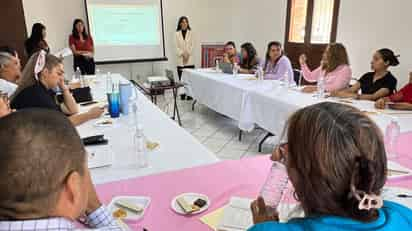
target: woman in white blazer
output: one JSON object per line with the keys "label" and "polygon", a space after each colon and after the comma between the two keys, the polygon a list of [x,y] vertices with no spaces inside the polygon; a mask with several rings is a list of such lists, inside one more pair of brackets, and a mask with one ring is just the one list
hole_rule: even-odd
{"label": "woman in white blazer", "polygon": [[[182,74],[184,68],[195,68],[193,60],[193,34],[190,27],[188,18],[185,16],[179,17],[175,39],[176,44],[177,60],[177,70],[180,81]],[[186,95],[181,93],[181,99],[184,100],[186,99]],[[191,97],[187,97],[188,100],[191,100]]]}

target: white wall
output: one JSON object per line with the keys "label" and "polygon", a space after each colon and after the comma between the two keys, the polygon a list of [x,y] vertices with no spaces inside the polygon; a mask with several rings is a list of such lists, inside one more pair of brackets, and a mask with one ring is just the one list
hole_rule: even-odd
{"label": "white wall", "polygon": [[[246,41],[251,41],[256,45],[259,55],[264,56],[265,49],[267,42],[273,40],[284,41],[284,37],[287,0],[256,0],[252,3],[248,0],[163,0],[164,9],[166,54],[170,62],[156,63],[154,69],[156,74],[162,74],[165,68],[175,68],[176,62],[174,40],[177,19],[182,15],[188,16],[196,38],[195,55],[195,64],[200,67],[200,42],[224,42],[228,40],[234,40],[239,45]],[[341,2],[337,41],[345,44],[348,50],[355,78],[370,70],[370,59],[375,50],[384,47],[392,48],[401,55],[401,66],[392,69],[400,81],[401,86],[408,80],[407,74],[412,67],[412,48],[408,43],[412,37],[412,31],[407,29],[410,10],[412,6],[412,1],[398,0],[387,1],[383,0],[346,0]],[[77,17],[85,19],[84,0],[23,0],[26,19],[29,32],[33,23],[39,21],[45,23],[48,29],[48,40],[53,52],[67,45],[67,38],[70,33],[73,19]],[[149,64],[124,64],[120,65],[107,65],[99,68],[104,71],[119,72],[129,77],[144,76],[151,74],[153,67]],[[69,60],[67,71],[72,71],[71,60]]]}
{"label": "white wall", "polygon": [[399,80],[398,87],[404,85],[409,79],[408,74],[412,67],[412,46],[409,44],[412,39],[412,30],[410,30],[410,14],[412,7],[412,1],[398,0],[393,0],[389,1],[383,0],[343,0],[341,3],[337,40],[345,44],[350,55],[350,59],[355,77],[360,77],[360,75],[370,70],[370,61],[375,50],[386,47],[393,49],[396,53],[401,55],[400,59],[401,65],[397,67],[393,67],[391,70]]}

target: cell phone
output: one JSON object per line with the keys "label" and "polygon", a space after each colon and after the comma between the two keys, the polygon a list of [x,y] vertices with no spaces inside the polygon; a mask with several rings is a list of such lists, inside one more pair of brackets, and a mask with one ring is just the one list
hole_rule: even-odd
{"label": "cell phone", "polygon": [[98,103],[97,101],[88,101],[90,102],[85,102],[80,104],[80,106],[87,106],[92,105]]}

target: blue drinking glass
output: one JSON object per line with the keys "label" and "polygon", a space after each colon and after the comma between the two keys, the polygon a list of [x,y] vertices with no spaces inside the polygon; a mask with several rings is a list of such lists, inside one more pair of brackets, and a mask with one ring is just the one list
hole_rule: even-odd
{"label": "blue drinking glass", "polygon": [[120,115],[120,100],[119,93],[109,93],[107,94],[109,107],[108,107],[111,118],[118,118]]}

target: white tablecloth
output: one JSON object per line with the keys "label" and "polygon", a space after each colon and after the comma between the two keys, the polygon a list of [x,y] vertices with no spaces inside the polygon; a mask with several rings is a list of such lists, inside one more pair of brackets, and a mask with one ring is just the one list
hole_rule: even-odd
{"label": "white tablecloth", "polygon": [[[140,93],[138,93],[139,118],[144,127],[144,134],[152,141],[157,142],[161,145],[158,149],[149,153],[149,168],[139,169],[137,166],[137,158],[133,148],[133,141],[134,127],[132,116],[122,116],[114,121],[114,125],[110,127],[95,127],[95,121],[90,121],[78,127],[79,134],[83,137],[99,134],[104,134],[109,140],[109,145],[114,154],[113,166],[95,169],[91,171],[92,177],[95,183],[102,183],[152,174],[209,164],[217,162],[218,158],[200,143],[190,134],[180,127],[165,114]],[[105,77],[97,83],[91,86],[93,94],[95,100],[106,100],[105,89]],[[128,81],[119,75],[112,75],[113,81]]]}
{"label": "white tablecloth", "polygon": [[[296,89],[288,89],[282,86],[279,81],[271,80],[260,81],[254,80],[249,80],[252,75],[240,75],[236,77],[232,75],[220,73],[207,69],[196,69],[183,71],[183,81],[188,84],[189,93],[199,102],[214,110],[219,113],[223,114],[239,122],[239,129],[246,131],[251,131],[257,125],[274,134],[280,135],[288,118],[297,110],[307,106],[325,101],[342,102],[338,99],[319,99],[312,94],[303,93]],[[352,101],[349,105],[355,106],[361,110],[376,113],[369,115],[384,132],[391,120],[395,120],[400,124],[401,130],[412,130],[412,113],[401,115],[390,115],[385,113],[399,113],[391,110],[386,110],[382,113],[374,108],[374,103],[369,101]]]}
{"label": "white tablecloth", "polygon": [[230,74],[218,73],[209,69],[185,69],[182,76],[182,81],[187,84],[187,93],[190,95],[200,103],[203,104],[217,112],[233,119],[239,121],[242,107],[243,98],[248,91],[257,87],[255,81],[247,80],[254,75],[244,75],[240,74],[236,77]]}
{"label": "white tablecloth", "polygon": [[402,131],[408,131],[412,130],[412,112],[403,112],[388,110],[378,110],[374,108],[374,102],[370,101],[356,100],[345,100],[334,98],[318,99],[315,94],[311,94],[303,93],[296,88],[290,89],[283,87],[278,82],[273,84],[271,89],[262,91],[255,89],[248,92],[245,96],[243,102],[243,107],[241,111],[241,118],[239,124],[240,129],[248,131],[253,130],[255,124],[276,135],[281,135],[288,118],[296,111],[306,106],[326,101],[331,102],[344,103],[355,107],[362,111],[368,112],[369,115],[380,128],[384,132],[391,121],[394,120],[398,122]]}

